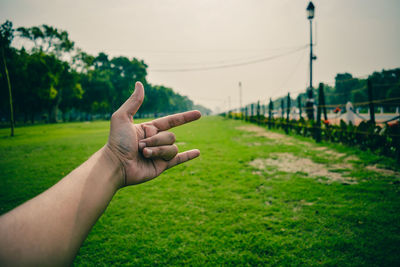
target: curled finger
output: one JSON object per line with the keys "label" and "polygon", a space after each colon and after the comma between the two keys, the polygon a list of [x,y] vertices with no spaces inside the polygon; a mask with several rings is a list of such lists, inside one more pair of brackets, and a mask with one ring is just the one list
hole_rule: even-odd
{"label": "curled finger", "polygon": [[158,133],[150,137],[143,139],[139,141],[139,148],[142,149],[145,147],[153,147],[162,146],[171,145],[175,142],[176,138],[174,134],[172,132],[168,132],[165,131]]}
{"label": "curled finger", "polygon": [[145,158],[153,158],[151,159],[160,158],[167,161],[168,161],[172,159],[177,155],[178,151],[178,149],[176,145],[164,145],[166,146],[146,147],[143,150],[143,154]]}

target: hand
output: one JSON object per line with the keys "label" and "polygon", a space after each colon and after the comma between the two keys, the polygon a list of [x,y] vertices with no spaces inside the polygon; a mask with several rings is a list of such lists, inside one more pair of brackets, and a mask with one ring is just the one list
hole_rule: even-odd
{"label": "hand", "polygon": [[195,158],[199,156],[200,151],[196,149],[188,151],[182,153],[178,153],[178,147],[174,145],[175,139],[175,134],[166,131],[174,127],[199,119],[202,114],[198,111],[190,111],[161,118],[148,122],[137,124],[133,124],[133,117],[141,106],[144,98],[144,89],[142,83],[138,82],[135,85],[135,91],[121,107],[112,115],[110,133],[108,142],[106,146],[106,150],[118,159],[124,177],[121,182],[121,187],[129,185],[142,183],[152,179],[159,175],[165,170],[179,164]]}

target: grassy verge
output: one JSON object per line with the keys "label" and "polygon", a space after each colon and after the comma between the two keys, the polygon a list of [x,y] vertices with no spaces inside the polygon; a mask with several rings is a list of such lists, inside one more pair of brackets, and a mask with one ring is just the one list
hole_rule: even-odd
{"label": "grassy verge", "polygon": [[[247,123],[215,117],[209,117],[174,130],[180,150],[199,148],[202,153],[200,158],[168,171],[159,178],[148,183],[120,190],[83,245],[74,265],[210,265],[314,265],[357,266],[362,265],[395,266],[400,264],[400,191],[397,173],[383,173],[366,167],[376,164],[397,169],[389,159],[343,146],[323,144],[315,145],[311,140],[299,137],[290,137],[279,142],[237,128],[246,127]],[[18,128],[16,138],[9,138],[7,129],[0,129],[0,210],[2,214],[41,192],[56,182],[83,161],[107,141],[108,123],[104,122],[76,123]],[[338,182],[327,183],[322,177],[313,177],[305,171],[292,172],[272,167],[258,169],[248,164],[256,159],[269,159],[285,153],[330,167],[347,162],[347,169],[340,168],[336,171],[357,181],[351,185]],[[317,149],[323,146],[338,153],[336,154]]]}

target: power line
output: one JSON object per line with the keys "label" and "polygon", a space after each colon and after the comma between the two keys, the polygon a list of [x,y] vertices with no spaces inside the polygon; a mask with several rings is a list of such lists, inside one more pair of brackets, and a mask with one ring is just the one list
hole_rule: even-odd
{"label": "power line", "polygon": [[[185,54],[208,54],[219,53],[217,54],[226,53],[233,53],[237,54],[238,53],[257,52],[276,51],[280,51],[290,49],[294,49],[299,47],[299,45],[295,46],[286,46],[267,48],[241,48],[237,49],[233,48],[223,49],[188,49],[184,48],[178,49],[167,49],[163,50],[157,49],[153,49],[121,48],[117,48],[107,49],[107,51],[114,51],[132,53],[139,53],[162,54],[170,55]],[[85,46],[86,50],[87,49],[102,51],[104,50],[104,47],[90,46]]]}
{"label": "power line", "polygon": [[[269,95],[274,96],[277,91],[281,90],[281,88],[287,84],[290,79],[291,79],[298,69],[299,66],[304,57],[305,53],[303,52],[299,59],[294,66],[294,67],[290,73],[289,74],[287,78],[277,90],[273,91],[273,93]],[[293,92],[291,93],[295,93],[297,92]],[[306,51],[305,49],[304,51]]]}
{"label": "power line", "polygon": [[223,64],[215,66],[201,67],[188,68],[166,69],[154,69],[149,71],[158,72],[183,72],[202,71],[220,69],[236,67],[254,64],[268,61],[295,53],[302,50],[306,48],[308,46],[302,46],[302,47],[292,50],[288,52],[268,57],[261,58],[259,59],[251,60],[244,62],[229,64]]}
{"label": "power line", "polygon": [[[257,55],[249,56],[243,56],[236,58],[216,60],[201,61],[191,62],[181,62],[173,64],[167,62],[156,64],[161,68],[167,68],[165,69],[172,68],[190,68],[201,67],[205,65],[212,65],[231,64],[256,60],[265,56],[265,52],[262,56],[259,52]],[[303,44],[302,46],[290,47],[290,51],[294,49],[301,48],[305,46]],[[283,49],[283,48],[279,50],[288,50],[288,48]]]}

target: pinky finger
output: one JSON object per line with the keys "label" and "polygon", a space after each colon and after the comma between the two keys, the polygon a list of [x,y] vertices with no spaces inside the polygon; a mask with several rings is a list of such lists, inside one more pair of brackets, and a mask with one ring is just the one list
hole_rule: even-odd
{"label": "pinky finger", "polygon": [[195,149],[187,151],[180,153],[178,153],[174,158],[169,161],[168,160],[167,169],[168,169],[180,164],[186,162],[195,158],[199,156],[200,155],[200,151],[198,149]]}

